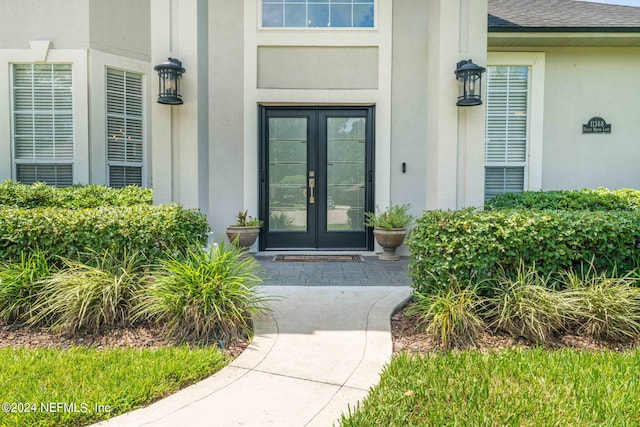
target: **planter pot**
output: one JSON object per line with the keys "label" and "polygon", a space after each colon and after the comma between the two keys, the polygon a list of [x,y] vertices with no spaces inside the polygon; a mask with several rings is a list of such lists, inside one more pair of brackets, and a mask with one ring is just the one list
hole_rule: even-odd
{"label": "planter pot", "polygon": [[260,226],[229,226],[226,230],[226,234],[230,242],[240,247],[245,248],[252,246],[255,242],[259,234]]}
{"label": "planter pot", "polygon": [[403,244],[406,234],[406,228],[387,229],[375,227],[373,232],[377,242],[383,249],[383,254],[379,256],[379,259],[392,261],[399,260],[399,256],[395,254],[396,248]]}

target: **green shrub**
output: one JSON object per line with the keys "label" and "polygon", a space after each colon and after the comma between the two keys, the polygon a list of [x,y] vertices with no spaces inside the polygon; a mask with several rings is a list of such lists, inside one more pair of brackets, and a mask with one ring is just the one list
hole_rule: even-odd
{"label": "green shrub", "polygon": [[527,265],[534,265],[542,275],[573,269],[578,271],[582,265],[593,261],[598,271],[629,271],[635,267],[640,253],[640,212],[539,211],[517,210],[493,211],[477,211],[466,209],[458,211],[427,211],[418,221],[407,241],[412,254],[410,270],[416,290],[422,294],[436,291],[453,276],[461,283],[467,283],[472,279],[480,281],[493,278],[502,270],[510,277],[516,277],[520,259]]}
{"label": "green shrub", "polygon": [[124,207],[104,207],[92,209],[75,209],[43,208],[21,209],[0,207],[0,259],[10,260],[17,259],[22,251],[42,250],[50,260],[60,257],[85,261],[92,258],[85,253],[122,253],[127,249],[132,252],[141,252],[152,262],[165,257],[166,250],[173,247],[185,248],[195,240],[205,243],[209,227],[205,216],[197,210],[185,209],[177,204],[159,206],[139,205]]}
{"label": "green shrub", "polygon": [[55,270],[40,250],[28,253],[21,252],[17,262],[6,262],[0,263],[0,319],[6,322],[24,321],[42,287],[42,280],[49,277]]}
{"label": "green shrub", "polygon": [[120,189],[96,185],[77,185],[65,188],[59,188],[40,183],[28,185],[8,180],[0,183],[0,206],[20,208],[54,207],[80,209],[107,206],[130,206],[138,204],[151,204],[153,196],[152,190],[134,186],[128,186]]}
{"label": "green shrub", "polygon": [[257,263],[255,259],[243,256],[244,252],[233,245],[222,243],[209,251],[199,246],[190,248],[185,254],[163,261],[151,284],[144,288],[135,318],[148,318],[163,326],[169,336],[179,339],[191,338],[201,340],[226,339],[235,335],[248,333],[251,325],[251,314],[263,311],[265,299],[257,294],[257,287],[261,280],[255,273]]}
{"label": "green shrub", "polygon": [[96,255],[89,265],[74,260],[64,259],[64,267],[42,282],[42,289],[35,303],[31,308],[29,322],[33,324],[44,324],[56,330],[72,333],[81,330],[99,331],[109,327],[130,325],[130,312],[135,303],[143,282],[143,267],[147,263],[140,253],[126,253],[114,255],[109,253]]}
{"label": "green shrub", "polygon": [[640,206],[640,191],[631,189],[623,189],[611,191],[605,188],[597,188],[599,189],[567,190],[536,192],[510,193],[497,195],[485,203],[485,210],[520,209],[530,209],[543,210],[547,209],[568,210],[611,211],[619,210],[626,211],[638,210]]}
{"label": "green shrub", "polygon": [[410,316],[415,316],[417,320],[417,328],[427,333],[446,349],[454,345],[463,345],[475,342],[476,338],[485,330],[485,324],[478,314],[480,300],[474,288],[461,287],[454,278],[447,288],[431,295],[415,294],[415,300],[406,313]]}
{"label": "green shrub", "polygon": [[514,337],[523,337],[534,342],[543,343],[551,341],[555,334],[563,330],[567,322],[568,308],[562,293],[551,289],[555,287],[549,283],[549,278],[541,275],[534,267],[527,267],[521,263],[515,278],[511,278],[505,275],[501,275],[495,280],[496,286],[492,296],[486,299],[483,316],[487,318],[491,329],[504,332]]}

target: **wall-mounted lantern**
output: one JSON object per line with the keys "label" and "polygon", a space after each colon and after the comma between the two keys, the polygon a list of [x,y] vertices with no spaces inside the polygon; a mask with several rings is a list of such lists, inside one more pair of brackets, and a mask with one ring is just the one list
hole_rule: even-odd
{"label": "wall-mounted lantern", "polygon": [[159,92],[157,102],[162,104],[177,105],[183,104],[179,83],[181,76],[185,71],[180,60],[173,58],[168,58],[168,61],[154,66],[154,70],[158,72],[159,78]]}
{"label": "wall-mounted lantern", "polygon": [[471,59],[467,60],[463,60],[457,63],[457,67],[455,71],[456,78],[459,82],[459,94],[456,105],[459,106],[474,106],[482,104],[481,94],[482,76],[486,69],[473,63]]}

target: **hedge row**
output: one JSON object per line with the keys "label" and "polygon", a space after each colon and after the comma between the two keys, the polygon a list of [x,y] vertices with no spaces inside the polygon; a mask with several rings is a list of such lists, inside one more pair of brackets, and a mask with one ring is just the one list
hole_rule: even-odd
{"label": "hedge row", "polygon": [[631,189],[623,189],[611,191],[605,188],[596,189],[568,190],[537,192],[508,193],[495,196],[485,204],[485,210],[520,209],[534,209],[539,210],[550,209],[573,210],[606,211],[631,211],[640,209],[640,191]]}
{"label": "hedge row", "polygon": [[121,253],[125,250],[140,251],[153,263],[164,256],[165,250],[173,248],[183,248],[195,241],[206,242],[206,237],[209,227],[205,216],[197,210],[186,209],[178,205],[172,204],[161,206],[137,205],[126,207],[103,207],[92,209],[35,208],[28,209],[0,207],[0,259],[17,259],[22,251],[42,250],[51,259],[62,256],[82,261],[91,257],[90,252],[101,252]]}
{"label": "hedge row", "polygon": [[86,208],[92,208],[104,206],[130,206],[138,204],[151,204],[153,197],[152,190],[134,186],[129,186],[119,189],[96,185],[80,185],[64,188],[59,188],[41,183],[30,185],[19,183],[15,181],[8,180],[0,183],[0,206],[6,206],[18,208],[54,207],[81,209]]}
{"label": "hedge row", "polygon": [[507,275],[515,275],[521,259],[525,265],[534,265],[543,274],[581,268],[586,263],[593,262],[598,271],[620,272],[625,273],[636,267],[640,257],[640,212],[540,211],[515,210],[493,211],[477,211],[467,209],[459,211],[428,211],[420,218],[407,241],[412,254],[411,272],[416,290],[425,293],[438,289],[440,284],[447,283],[452,276],[464,283],[493,278],[502,268]]}

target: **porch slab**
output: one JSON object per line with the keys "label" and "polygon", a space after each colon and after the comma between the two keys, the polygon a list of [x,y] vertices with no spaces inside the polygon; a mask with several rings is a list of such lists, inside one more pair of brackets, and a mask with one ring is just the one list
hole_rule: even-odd
{"label": "porch slab", "polygon": [[261,252],[255,255],[261,267],[260,274],[264,281],[264,286],[411,286],[411,280],[408,273],[409,257],[402,257],[397,261],[387,261],[381,260],[375,255],[362,255],[363,262],[340,262],[332,261],[310,262],[289,262],[273,261],[274,254]]}

